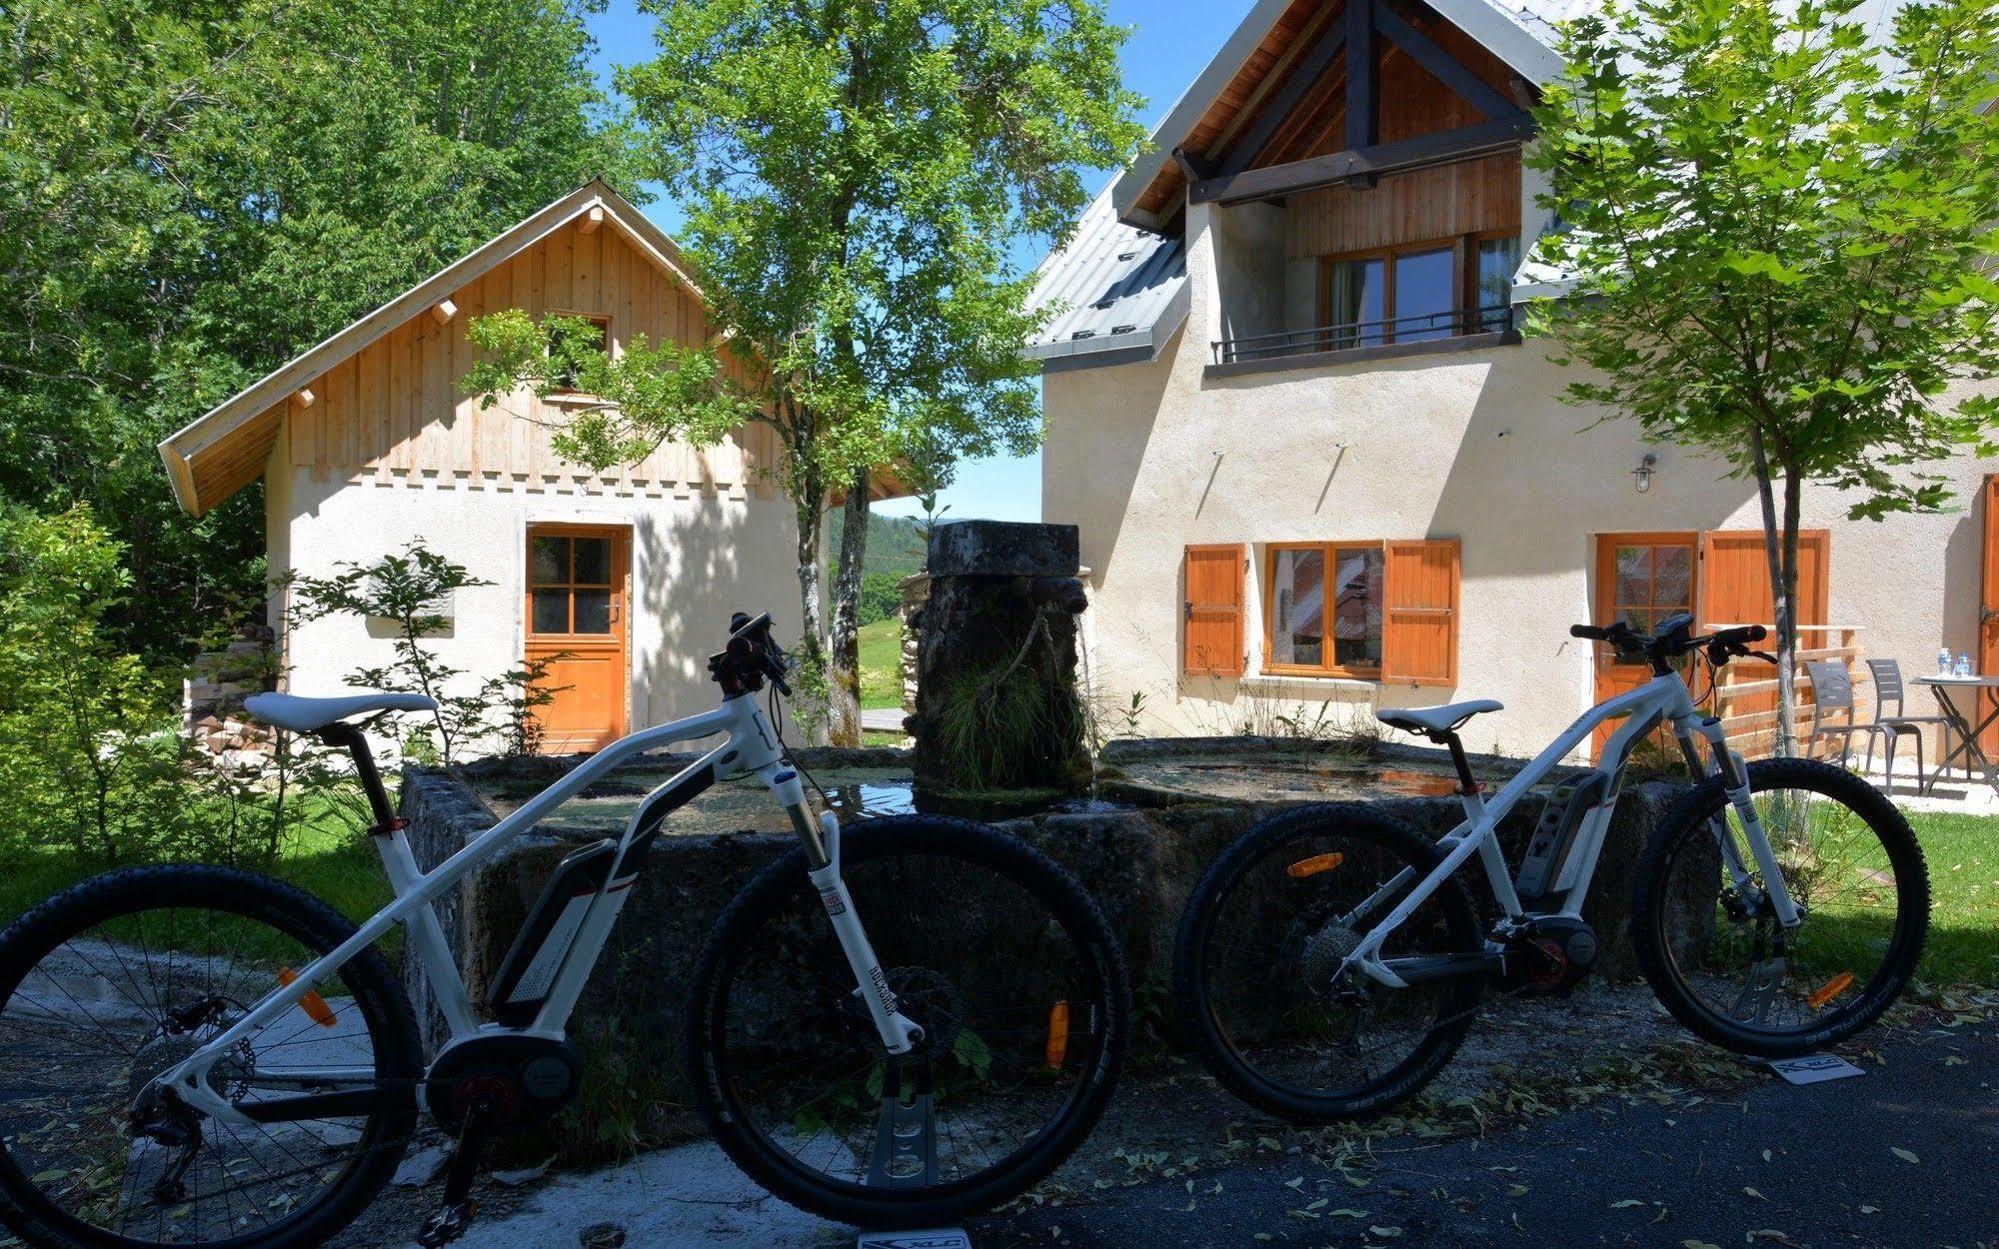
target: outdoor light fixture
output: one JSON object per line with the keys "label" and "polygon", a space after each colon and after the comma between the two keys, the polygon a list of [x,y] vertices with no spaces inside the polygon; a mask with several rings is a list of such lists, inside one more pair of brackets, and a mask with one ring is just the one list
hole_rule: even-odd
{"label": "outdoor light fixture", "polygon": [[1649,492],[1656,471],[1657,459],[1656,454],[1648,452],[1642,458],[1637,468],[1631,471],[1636,480],[1636,489],[1641,494]]}

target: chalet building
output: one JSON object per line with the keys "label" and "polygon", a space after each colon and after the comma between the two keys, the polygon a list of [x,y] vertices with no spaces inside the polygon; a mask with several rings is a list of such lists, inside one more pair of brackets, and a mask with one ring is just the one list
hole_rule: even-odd
{"label": "chalet building", "polygon": [[[561,460],[550,439],[584,396],[537,399],[525,391],[487,409],[457,386],[477,356],[465,333],[473,317],[510,308],[578,315],[599,324],[614,353],[637,335],[695,345],[709,335],[702,297],[673,242],[608,185],[594,181],[554,203],[278,369],[160,444],[180,505],[198,515],[257,480],[264,481],[270,571],[326,577],[344,563],[364,564],[417,540],[487,582],[439,606],[451,623],[434,645],[473,684],[534,655],[560,655],[551,684],[566,686],[543,716],[549,751],[593,749],[632,729],[700,711],[714,696],[703,666],[735,609],[772,611],[785,631],[799,631],[793,508],[766,473],[778,454],[773,432],[759,423],[708,450],[665,444],[640,464],[600,473]],[[333,618],[304,625],[284,641],[294,693],[340,693],[353,670],[390,659],[388,622]]]}
{"label": "chalet building", "polygon": [[[1028,350],[1044,369],[1044,519],[1080,525],[1083,563],[1095,571],[1092,660],[1100,695],[1120,705],[1143,693],[1151,731],[1224,732],[1329,700],[1359,724],[1376,708],[1495,696],[1508,710],[1472,722],[1468,741],[1483,749],[1538,751],[1590,703],[1645,677],[1566,633],[1570,623],[1693,611],[1703,624],[1768,622],[1772,616],[1755,489],[1690,451],[1645,442],[1637,425],[1559,403],[1568,373],[1518,332],[1520,304],[1545,291],[1521,261],[1551,221],[1535,204],[1536,176],[1520,162],[1539,88],[1560,73],[1552,26],[1573,0],[1260,0],[1153,134],[1153,150],[1112,181],[1040,272],[1036,298],[1059,312]],[[1950,514],[1854,523],[1836,491],[1807,491],[1801,615],[1807,647],[1832,655],[1898,658],[1908,676],[1932,670],[1941,645],[1999,671],[1999,630],[1984,629],[1998,553],[1983,466],[1970,456],[1944,465],[1963,507]],[[1773,702],[1750,692],[1720,712],[1747,746],[1770,729]]]}

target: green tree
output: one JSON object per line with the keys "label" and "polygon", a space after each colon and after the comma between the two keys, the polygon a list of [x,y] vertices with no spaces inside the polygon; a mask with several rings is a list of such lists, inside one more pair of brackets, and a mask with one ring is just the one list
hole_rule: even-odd
{"label": "green tree", "polygon": [[1776,609],[1780,691],[1779,752],[1792,750],[1800,495],[1807,480],[1845,491],[1856,519],[1940,508],[1950,497],[1942,477],[1922,467],[1968,447],[1988,453],[1995,408],[1991,396],[1945,397],[1950,382],[1992,375],[1999,365],[1998,288],[1987,276],[1999,207],[1999,119],[1984,111],[1999,73],[1999,12],[1985,0],[1937,0],[1900,9],[1885,48],[1856,1],[1616,0],[1565,25],[1561,47],[1568,68],[1535,111],[1543,133],[1528,162],[1550,176],[1542,207],[1558,210],[1568,229],[1543,238],[1539,255],[1577,278],[1573,294],[1534,306],[1531,328],[1555,338],[1555,358],[1588,370],[1565,387],[1564,398],[1637,419],[1652,437],[1707,449],[1757,485]]}
{"label": "green tree", "polygon": [[[640,0],[656,20],[657,57],[617,77],[644,129],[651,170],[688,212],[684,235],[728,347],[751,361],[755,385],[737,395],[714,383],[659,387],[640,372],[690,367],[685,353],[632,353],[610,365],[622,403],[581,414],[566,444],[599,466],[673,438],[712,441],[743,416],[773,425],[783,451],[779,480],[795,506],[806,665],[829,671],[834,741],[858,741],[858,611],[873,474],[884,464],[1031,449],[1039,437],[1035,392],[1018,348],[1039,322],[1025,307],[1031,281],[1011,259],[1017,245],[1062,231],[1086,202],[1078,168],[1121,165],[1143,139],[1132,113],[1140,101],[1121,86],[1117,55],[1127,32],[1107,22],[1100,0]],[[818,574],[824,507],[833,494],[846,496],[829,631]],[[513,326],[513,361],[529,366],[540,347],[532,327]],[[478,382],[504,390],[509,379],[488,374]]]}
{"label": "green tree", "polygon": [[583,20],[599,0],[167,0],[14,0],[0,14],[8,59],[0,77],[0,362],[0,497],[53,514],[84,500],[127,549],[134,586],[109,619],[123,645],[165,659],[222,604],[253,585],[262,525],[261,492],[249,490],[197,522],[178,512],[152,448],[158,439],[292,355],[599,171],[623,178],[631,166],[623,132],[602,117]]}

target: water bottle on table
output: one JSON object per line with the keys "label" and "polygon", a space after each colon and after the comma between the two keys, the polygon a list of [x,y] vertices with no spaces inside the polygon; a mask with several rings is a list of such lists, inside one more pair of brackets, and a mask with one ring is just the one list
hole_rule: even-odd
{"label": "water bottle on table", "polygon": [[1939,649],[1937,661],[1936,676],[1949,676],[1952,671],[1952,663],[1951,654],[1947,646]]}
{"label": "water bottle on table", "polygon": [[1956,662],[1953,674],[1958,677],[1969,677],[1973,675],[1971,661],[1968,653],[1960,652]]}

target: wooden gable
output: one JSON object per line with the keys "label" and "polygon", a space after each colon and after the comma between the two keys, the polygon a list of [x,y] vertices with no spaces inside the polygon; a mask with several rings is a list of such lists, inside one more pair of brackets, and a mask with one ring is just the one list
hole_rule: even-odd
{"label": "wooden gable", "polygon": [[[1490,185],[1509,180],[1518,191],[1518,144],[1532,130],[1523,110],[1533,97],[1533,88],[1493,52],[1426,5],[1410,0],[1363,0],[1301,3],[1288,7],[1185,136],[1157,136],[1176,148],[1176,160],[1161,166],[1135,200],[1135,212],[1160,221],[1176,216],[1180,197],[1227,202],[1297,192],[1298,185],[1267,191],[1284,180],[1274,175],[1302,168],[1299,162],[1349,163],[1352,169],[1326,175],[1317,185],[1371,181],[1370,166],[1409,157],[1430,162],[1425,140],[1456,139],[1465,150],[1433,163],[1484,161],[1491,169],[1479,175]],[[1367,114],[1350,112],[1355,96],[1374,102]]]}
{"label": "wooden gable", "polygon": [[[703,303],[691,288],[662,272],[619,231],[597,227],[583,216],[450,293],[451,314],[414,316],[323,375],[311,407],[285,402],[288,464],[325,476],[381,475],[452,478],[499,484],[584,483],[594,488],[653,493],[768,494],[768,482],[756,470],[775,461],[774,435],[766,425],[751,425],[720,445],[700,451],[678,444],[662,445],[642,463],[601,473],[562,460],[552,447],[553,436],[583,405],[521,391],[489,407],[459,392],[458,382],[479,356],[465,335],[472,318],[516,307],[538,317],[558,312],[605,319],[613,352],[637,337],[698,346],[711,332]],[[730,373],[741,382],[741,365],[731,361]]]}

